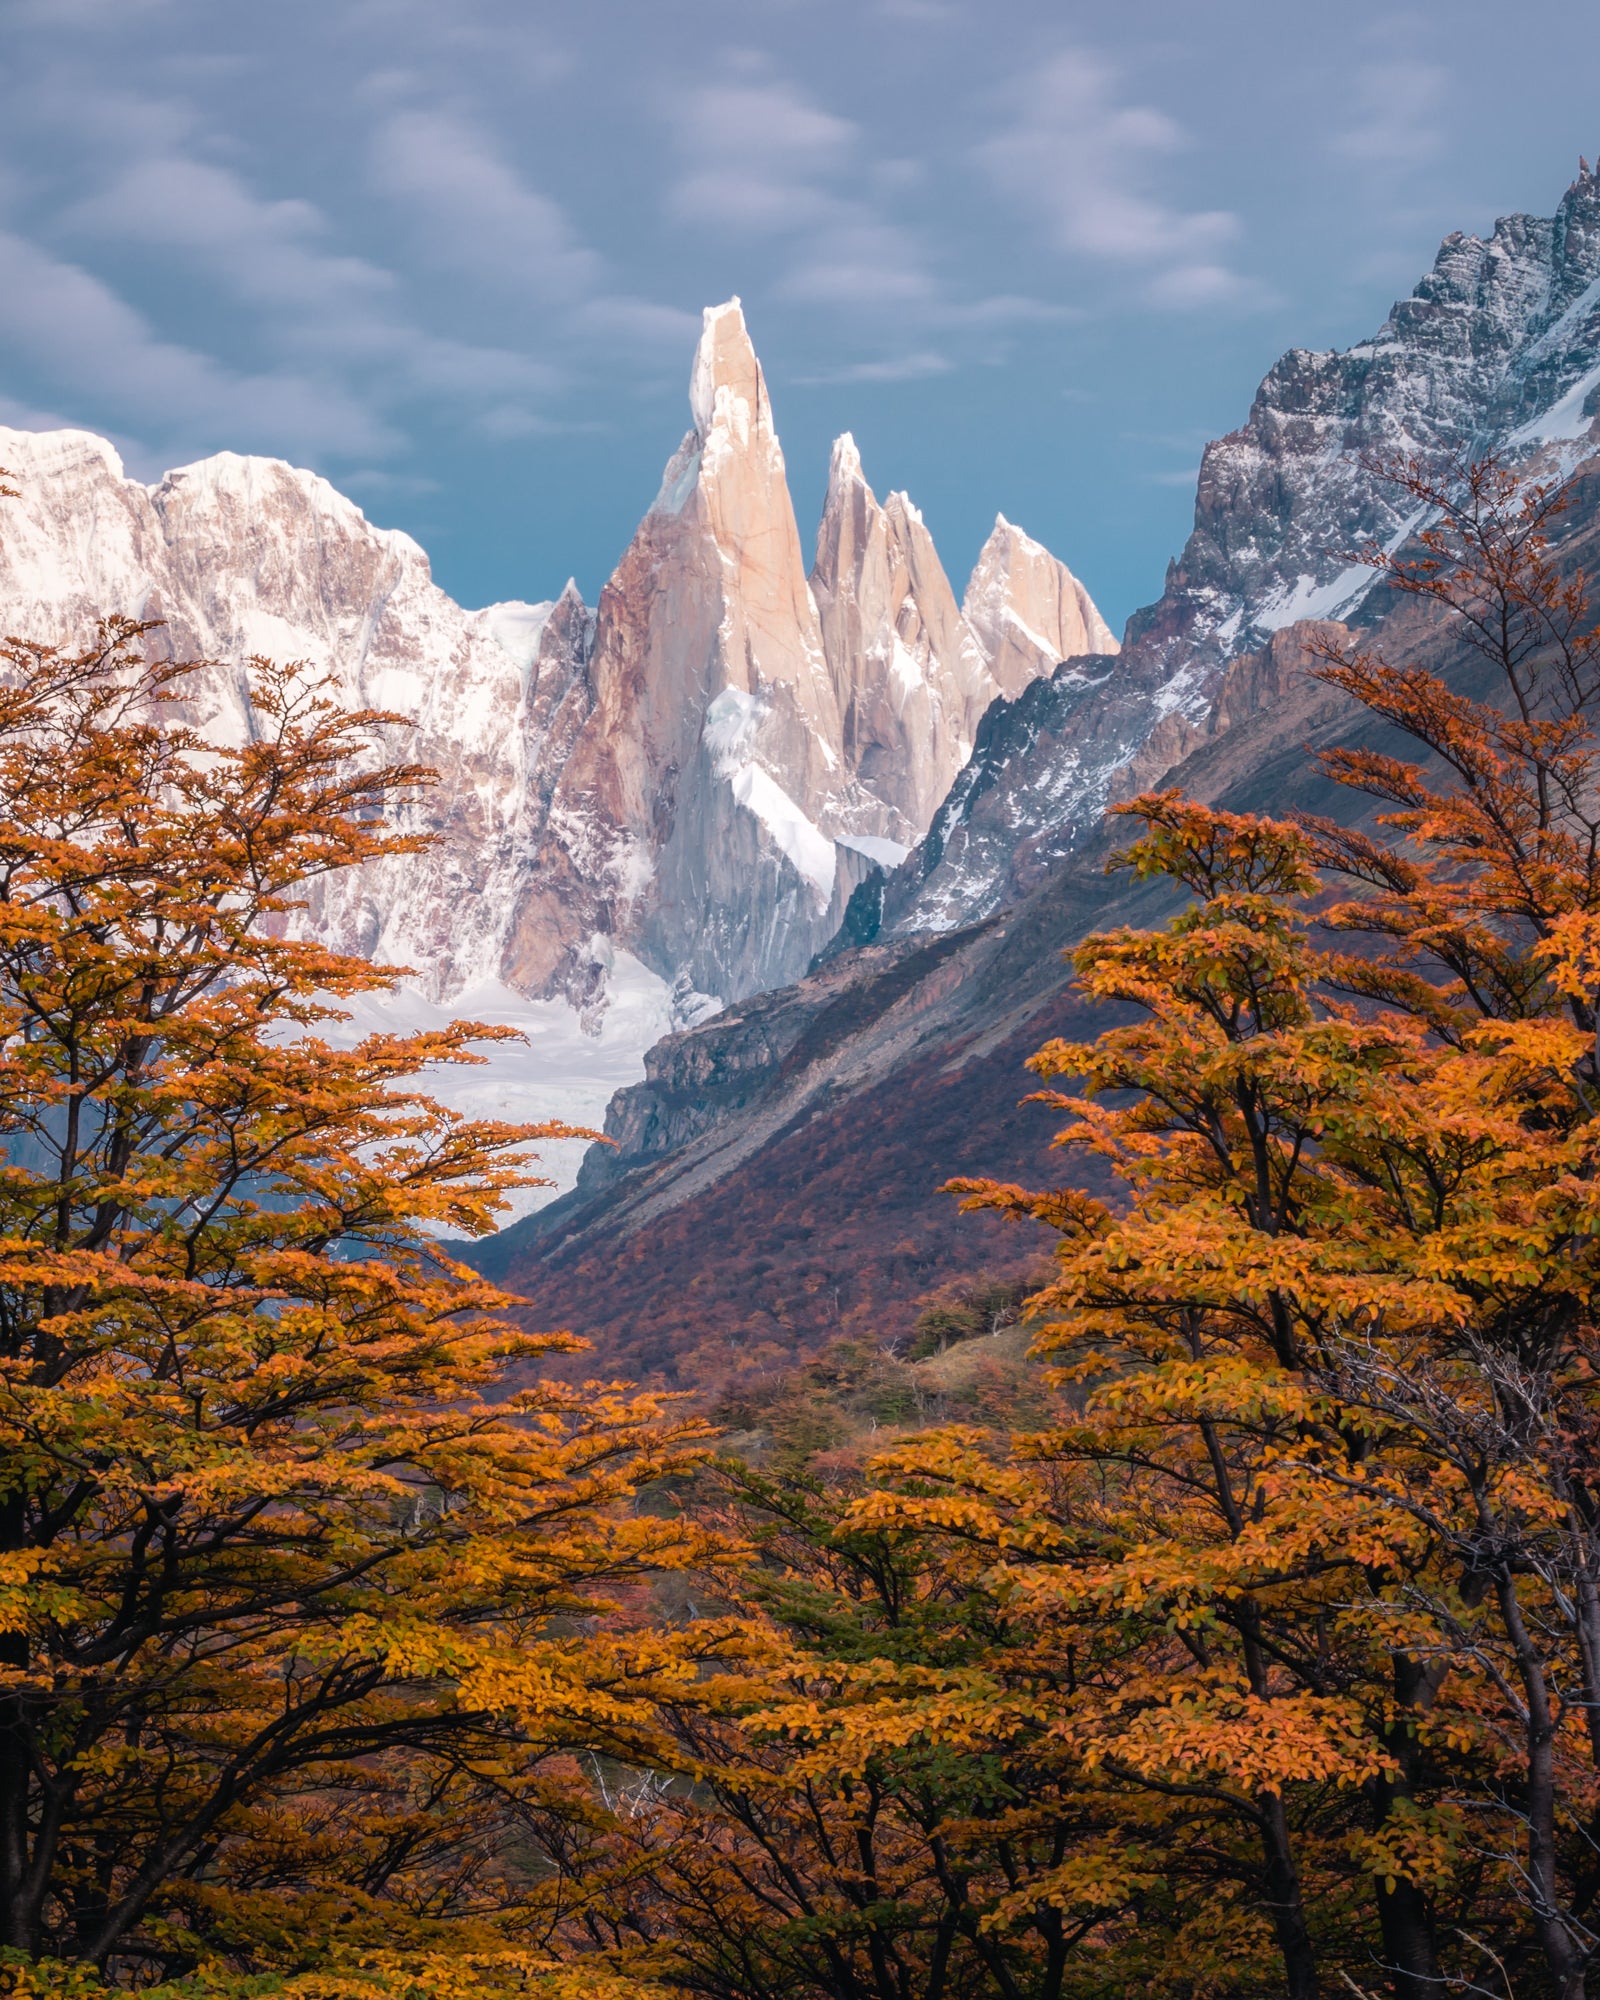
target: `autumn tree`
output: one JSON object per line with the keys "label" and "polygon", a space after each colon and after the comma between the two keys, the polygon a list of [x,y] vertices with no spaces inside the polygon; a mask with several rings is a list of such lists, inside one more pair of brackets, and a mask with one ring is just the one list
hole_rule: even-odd
{"label": "autumn tree", "polygon": [[[1082,1422],[1013,1442],[1004,1464],[981,1433],[916,1441],[891,1454],[853,1523],[919,1531],[989,1551],[989,1587],[1031,1605],[1067,1646],[1139,1640],[1060,1711],[1062,1736],[1140,1806],[1128,1830],[1180,1806],[1246,1895],[1215,1897],[1165,1976],[1176,1991],[1202,1967],[1228,1990],[1313,1995],[1336,1977],[1419,1996],[1542,1979],[1565,2000],[1583,1994],[1594,1949],[1600,1795],[1595,1443],[1595,1028],[1600,977],[1600,766],[1593,721],[1600,648],[1584,579],[1553,541],[1562,497],[1491,462],[1403,473],[1427,526],[1405,550],[1372,555],[1394,591],[1431,604],[1453,679],[1358,648],[1324,654],[1320,677],[1420,747],[1413,761],[1365,747],[1333,753],[1324,768],[1382,808],[1367,827],[1231,815],[1158,793],[1120,809],[1145,827],[1118,864],[1185,888],[1190,904],[1168,927],[1088,938],[1073,957],[1084,990],[1140,1010],[1136,1024],[1036,1056],[1071,1147],[1095,1150],[1123,1182],[1123,1203],[974,1183],[969,1200],[1045,1222],[1062,1236],[1057,1279],[1034,1301],[1051,1347],[1088,1396]],[[1139,1853],[1170,1881],[1171,1825]],[[1276,1973],[1249,1942],[1252,1920],[1275,1950]]]}
{"label": "autumn tree", "polygon": [[[727,1659],[715,1697],[678,1710],[670,1726],[698,1782],[619,1785],[571,1867],[592,1886],[572,1933],[611,1963],[708,2000],[954,2000],[1055,2000],[1087,1980],[1148,1976],[1159,1957],[1158,1922],[1138,1931],[1140,1905],[1161,1892],[1149,1869],[1127,1855],[1128,1828],[1114,1788],[1097,1781],[1052,1723],[1092,1663],[1043,1645],[1031,1611],[986,1588],[986,1561],[957,1540],[851,1522],[857,1487],[798,1471],[763,1472],[728,1459],[712,1482],[725,1530],[757,1551],[758,1563],[724,1579],[747,1613],[741,1655]],[[1202,1892],[1190,1881],[1162,1911],[1173,1929]]]}
{"label": "autumn tree", "polygon": [[396,976],[316,942],[297,917],[315,879],[412,846],[385,826],[385,808],[429,775],[373,756],[376,714],[348,712],[302,671],[253,661],[248,740],[209,743],[182,721],[188,667],[149,664],[143,626],[113,621],[81,652],[10,641],[0,656],[0,1928],[14,1961],[74,1961],[136,1986],[207,1963],[246,1969],[311,1965],[331,1949],[479,1955],[535,1950],[543,1937],[534,1818],[587,1755],[662,1756],[654,1700],[695,1671],[692,1639],[620,1630],[611,1612],[650,1574],[696,1553],[695,1532],[630,1505],[631,1494],[693,1453],[693,1432],[649,1397],[541,1383],[534,1363],[552,1342],[520,1336],[501,1315],[512,1302],[441,1253],[440,1235],[482,1235],[526,1172],[526,1143],[564,1130],[463,1120],[422,1094],[426,1065],[474,1061],[470,1022],[425,1035],[340,1037],[340,1001]]}

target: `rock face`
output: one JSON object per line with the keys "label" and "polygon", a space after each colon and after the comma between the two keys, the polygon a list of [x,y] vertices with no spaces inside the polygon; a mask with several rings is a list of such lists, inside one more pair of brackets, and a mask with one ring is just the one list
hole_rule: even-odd
{"label": "rock face", "polygon": [[1048,550],[1000,515],[980,554],[963,598],[963,615],[989,665],[999,693],[1013,699],[1041,674],[1048,674],[1060,662],[1088,655],[1117,654],[1119,645],[1082,584]]}
{"label": "rock face", "polygon": [[668,466],[658,495],[593,612],[571,585],[556,602],[462,610],[432,583],[424,553],[406,536],[377,529],[322,479],[276,461],[221,455],[146,487],[126,479],[112,446],[87,434],[0,431],[0,462],[17,474],[23,497],[0,508],[0,626],[28,637],[69,638],[106,610],[166,621],[148,643],[167,655],[215,661],[193,684],[194,720],[233,739],[251,727],[241,663],[251,652],[304,661],[332,677],[343,700],[404,717],[381,731],[383,753],[435,767],[439,788],[404,820],[441,836],[433,851],[334,882],[317,898],[309,920],[339,945],[409,967],[435,1002],[496,979],[532,1000],[563,999],[597,1020],[620,949],[674,989],[679,1020],[794,978],[837,930],[854,889],[921,839],[997,693],[1016,693],[1098,616],[1064,566],[1012,530],[990,544],[970,592],[982,630],[963,617],[920,516],[904,494],[878,505],[848,438],[837,446],[815,566],[808,575],[767,389],[737,301],[707,311],[689,388],[693,427]]}
{"label": "rock face", "polygon": [[735,999],[794,979],[838,930],[853,890],[919,840],[969,754],[980,719],[994,700],[1056,665],[1055,638],[1105,628],[1081,587],[1049,553],[1010,529],[976,579],[996,659],[961,612],[921,516],[903,493],[878,503],[848,434],[835,444],[815,563],[807,577],[769,394],[737,301],[708,311],[691,383],[693,427],[667,468],[658,497],[601,597],[587,672],[594,708],[555,781],[512,928],[507,962],[526,989],[584,991],[593,936],[624,940],[684,993]]}
{"label": "rock face", "polygon": [[893,816],[884,831],[907,847],[917,841],[970,755],[983,716],[999,696],[1010,696],[1084,646],[1089,625],[1106,653],[1117,649],[1087,594],[1066,568],[1043,548],[1001,520],[983,552],[960,609],[921,515],[902,491],[880,504],[866,480],[853,438],[847,432],[835,444],[811,584],[842,718],[844,757],[865,789]]}
{"label": "rock face", "polygon": [[[1371,339],[1339,354],[1290,350],[1262,382],[1244,426],[1206,448],[1199,477],[1194,529],[1157,602],[1132,617],[1114,673],[1063,651],[1068,666],[988,716],[976,751],[918,849],[881,889],[882,924],[899,930],[944,929],[996,912],[1077,847],[1115,795],[1157,780],[1195,743],[1231,661],[1258,654],[1295,622],[1363,618],[1374,572],[1351,559],[1368,542],[1395,545],[1420,524],[1409,498],[1376,470],[1375,458],[1498,448],[1564,478],[1591,447],[1600,410],[1600,177],[1584,168],[1551,218],[1505,217],[1487,240],[1458,233],[1444,240],[1432,269]],[[997,624],[975,602],[976,576],[966,604],[969,625],[998,662]],[[1025,584],[1010,583],[1011,604],[1030,602]]]}
{"label": "rock face", "polygon": [[648,963],[720,998],[784,981],[834,923],[851,886],[834,835],[882,832],[886,809],[859,786],[843,755],[843,731],[764,381],[737,303],[708,313],[690,387],[694,427],[668,466],[657,498],[601,597],[588,667],[594,707],[555,779],[546,821],[538,831],[509,949],[520,982],[539,989],[580,979],[586,941],[596,933],[638,944]]}

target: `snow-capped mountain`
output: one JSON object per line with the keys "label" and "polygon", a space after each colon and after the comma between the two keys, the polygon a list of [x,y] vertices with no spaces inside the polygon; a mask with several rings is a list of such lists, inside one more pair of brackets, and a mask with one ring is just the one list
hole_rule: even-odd
{"label": "snow-capped mountain", "polygon": [[593,936],[624,942],[684,992],[734,999],[796,978],[837,929],[852,890],[875,866],[893,865],[920,836],[967,756],[986,707],[1056,664],[1056,645],[1099,616],[1077,580],[1038,544],[987,552],[976,579],[984,632],[964,619],[920,515],[903,493],[878,504],[848,436],[836,443],[815,563],[807,576],[770,398],[737,301],[708,311],[690,388],[694,426],[667,467],[657,499],[601,596],[587,672],[594,707],[559,775],[529,856],[508,939],[509,976],[524,990],[584,993]]}
{"label": "snow-capped mountain", "polygon": [[253,653],[300,661],[333,676],[345,701],[402,713],[407,726],[385,732],[391,752],[432,765],[441,776],[425,817],[441,838],[430,853],[374,867],[340,886],[317,910],[318,923],[369,956],[416,967],[424,990],[435,998],[499,975],[504,909],[513,891],[532,772],[540,751],[538,691],[562,673],[574,640],[564,606],[509,604],[467,613],[433,584],[424,552],[406,535],[376,528],[325,480],[279,462],[224,453],[146,487],[127,478],[112,446],[87,432],[0,432],[0,463],[10,468],[21,497],[0,503],[0,628],[19,636],[67,644],[86,640],[95,616],[108,611],[162,622],[146,643],[162,656],[211,662],[187,682],[189,719],[221,739],[240,740],[250,727],[243,663]]}
{"label": "snow-capped mountain", "polygon": [[[1168,573],[1162,598],[1130,620],[1119,660],[1074,659],[986,717],[973,758],[938,811],[921,846],[884,885],[868,885],[888,930],[948,929],[990,914],[1025,893],[1097,826],[1106,803],[1176,764],[1205,732],[1227,667],[1301,620],[1358,619],[1374,573],[1352,559],[1369,541],[1394,545],[1417,525],[1409,498],[1375,470],[1376,458],[1492,447],[1532,459],[1558,479],[1594,448],[1600,405],[1600,175],[1585,166],[1552,217],[1508,216],[1485,239],[1454,233],[1442,244],[1432,269],[1371,339],[1343,352],[1289,351],[1265,377],[1244,426],[1206,447],[1199,476],[1194,531]],[[859,903],[851,918],[857,937],[876,935],[874,914]]]}
{"label": "snow-capped mountain", "polygon": [[[848,437],[837,445],[815,563],[808,573],[766,385],[737,301],[708,310],[690,381],[692,428],[667,467],[658,496],[593,611],[570,585],[556,602],[464,610],[433,583],[424,552],[406,535],[377,528],[322,478],[273,460],[223,454],[146,486],[127,478],[111,444],[87,433],[0,431],[0,456],[21,496],[0,504],[0,631],[72,644],[106,611],[163,621],[147,642],[166,656],[210,662],[189,686],[193,721],[234,741],[251,727],[242,665],[251,653],[304,661],[333,678],[344,700],[402,716],[382,731],[384,754],[433,766],[439,787],[400,817],[439,836],[432,850],[330,882],[307,919],[339,945],[412,969],[407,1006],[526,1018],[582,1085],[583,1043],[555,1033],[549,1008],[574,1010],[596,1046],[624,1031],[632,1053],[596,1058],[596,1114],[619,1071],[671,1023],[798,976],[836,929],[855,884],[917,843],[968,754],[985,709],[1105,629],[1081,584],[1045,550],[1002,522],[979,562],[963,616],[918,512],[901,493],[877,503]],[[495,1060],[496,1106],[550,1109],[551,1080],[531,1056],[525,1093]],[[555,1109],[587,1115],[569,1093]]]}

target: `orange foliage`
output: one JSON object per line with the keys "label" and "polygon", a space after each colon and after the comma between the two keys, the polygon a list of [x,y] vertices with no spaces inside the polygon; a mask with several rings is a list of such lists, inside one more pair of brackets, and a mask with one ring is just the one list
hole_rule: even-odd
{"label": "orange foliage", "polygon": [[522,1337],[499,1316],[512,1301],[438,1253],[434,1231],[482,1234],[525,1171],[525,1142],[565,1131],[463,1120],[417,1091],[424,1064],[472,1061],[473,1023],[414,1038],[330,1039],[341,999],[394,976],[293,933],[297,897],[312,877],[408,846],[384,828],[384,802],[428,774],[373,762],[370,714],[347,714],[297,671],[254,662],[250,740],[218,749],[174,715],[187,669],[146,663],[140,626],[113,622],[87,652],[10,644],[0,694],[0,1880],[0,1941],[25,1954],[85,1962],[140,1984],[213,1960],[293,1971],[329,1946],[479,1952],[536,1947],[546,1923],[524,1825],[537,1804],[573,1781],[572,1750],[658,1754],[657,1698],[697,1673],[696,1641],[597,1623],[660,1569],[705,1555],[703,1535],[629,1505],[634,1490],[693,1459],[696,1434],[649,1396],[539,1384],[497,1401],[503,1364],[573,1343]]}

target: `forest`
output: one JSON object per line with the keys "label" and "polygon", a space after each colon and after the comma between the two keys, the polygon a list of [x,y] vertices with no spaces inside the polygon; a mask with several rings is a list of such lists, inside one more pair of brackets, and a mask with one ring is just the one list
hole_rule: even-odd
{"label": "forest", "polygon": [[448,1255],[448,1241],[486,1236],[559,1127],[476,1122],[440,1108],[418,1079],[502,1030],[340,1038],[340,1003],[397,975],[303,936],[293,918],[316,878],[416,844],[385,818],[431,774],[370,759],[373,725],[292,664],[252,662],[253,739],[218,749],[186,717],[184,674],[116,618],[91,643],[6,642],[0,709],[0,1992],[322,2000],[1115,2000],[1586,1995],[1600,1952],[1600,651],[1592,582],[1564,553],[1561,493],[1488,458],[1391,467],[1427,527],[1365,559],[1456,637],[1459,675],[1323,638],[1312,673],[1386,733],[1321,757],[1348,816],[1232,814],[1159,790],[1120,803],[1117,870],[1149,885],[1152,923],[1083,937],[1065,968],[1091,1032],[1043,1046],[1008,1090],[1055,1134],[1053,1186],[954,1181],[948,1201],[1026,1225],[1013,1260],[932,1287],[911,1334],[882,1338],[864,1314],[811,1352],[672,1396],[584,1376],[572,1337],[524,1330],[516,1299]]}

